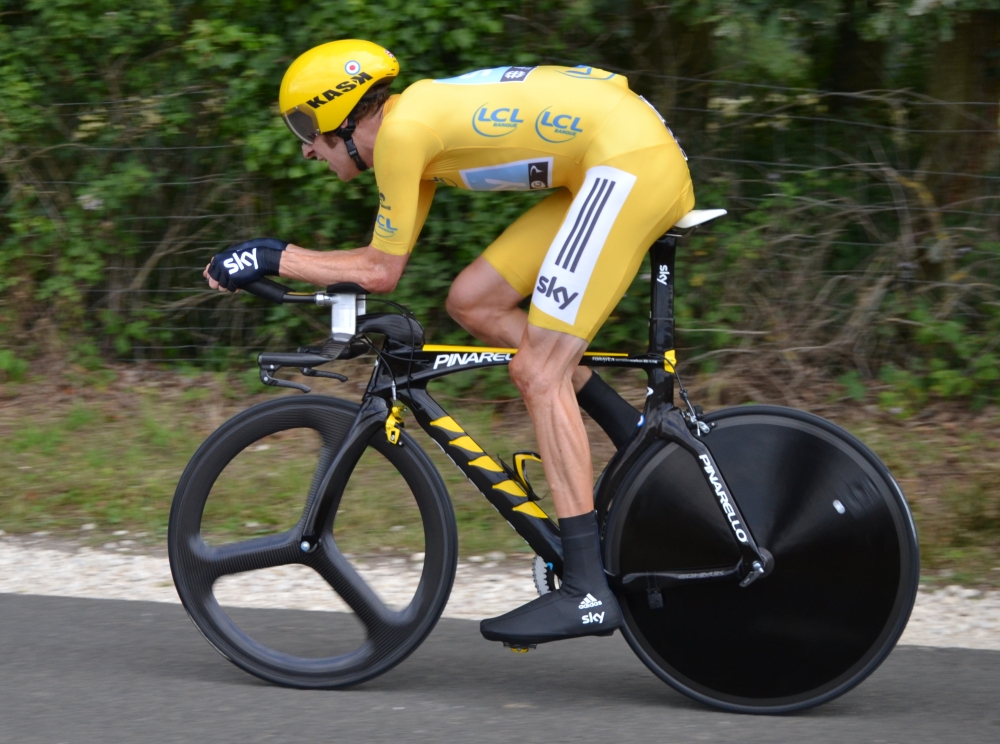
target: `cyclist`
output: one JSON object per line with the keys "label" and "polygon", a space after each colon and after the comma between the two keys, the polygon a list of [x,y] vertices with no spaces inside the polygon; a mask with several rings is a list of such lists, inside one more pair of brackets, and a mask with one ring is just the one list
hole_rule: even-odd
{"label": "cyclist", "polygon": [[[278,101],[286,125],[301,140],[303,157],[325,161],[343,182],[373,167],[381,201],[370,245],[351,250],[316,252],[271,237],[247,241],[217,254],[204,271],[211,287],[231,291],[271,274],[321,285],[352,281],[375,293],[388,293],[397,285],[439,185],[480,191],[554,190],[511,225],[453,281],[446,310],[463,327],[486,344],[520,348],[509,369],[533,421],[562,536],[564,573],[560,588],[502,616],[481,622],[483,637],[521,646],[585,635],[608,635],[621,624],[621,613],[604,577],[593,493],[593,473],[589,444],[577,400],[598,408],[607,398],[608,386],[580,363],[584,350],[631,283],[649,246],[695,204],[685,156],[658,113],[642,98],[630,91],[625,77],[591,67],[511,66],[477,71],[446,79],[417,81],[398,96],[388,90],[400,67],[392,53],[369,41],[341,40],[315,47],[294,60],[282,79]],[[528,294],[532,299],[527,313],[517,306]]]}

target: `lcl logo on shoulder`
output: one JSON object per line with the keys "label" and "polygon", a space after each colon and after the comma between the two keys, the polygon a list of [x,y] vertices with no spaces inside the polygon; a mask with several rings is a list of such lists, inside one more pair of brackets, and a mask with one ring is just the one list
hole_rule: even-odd
{"label": "lcl logo on shoulder", "polygon": [[570,294],[568,288],[557,285],[557,277],[551,277],[539,276],[535,292],[548,298],[550,298],[558,304],[560,310],[564,310],[578,297],[579,293],[577,292]]}
{"label": "lcl logo on shoulder", "polygon": [[474,114],[472,120],[472,127],[477,134],[487,137],[502,137],[510,134],[516,130],[520,124],[524,123],[524,119],[520,117],[519,108],[513,108],[502,107],[490,109],[489,104],[484,104]]}
{"label": "lcl logo on shoulder", "polygon": [[536,133],[545,141],[555,143],[561,143],[571,140],[584,131],[580,126],[581,117],[565,113],[553,114],[550,107],[542,111],[536,119],[535,124]]}

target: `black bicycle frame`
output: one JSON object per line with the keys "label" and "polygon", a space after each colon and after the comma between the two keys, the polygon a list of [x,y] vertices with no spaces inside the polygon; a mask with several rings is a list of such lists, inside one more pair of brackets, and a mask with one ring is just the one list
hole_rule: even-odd
{"label": "black bicycle frame", "polygon": [[[306,509],[303,544],[314,545],[333,508],[338,504],[343,485],[334,484],[334,475],[352,469],[372,435],[383,428],[389,440],[404,443],[397,430],[402,426],[397,399],[410,409],[419,424],[537,554],[549,563],[557,575],[562,575],[562,552],[558,526],[510,475],[427,391],[429,381],[465,370],[509,364],[517,349],[424,345],[406,345],[396,338],[380,351],[358,414],[315,499]],[[697,416],[684,414],[673,403],[675,371],[673,295],[677,235],[667,234],[651,247],[651,302],[649,348],[645,354],[586,352],[583,362],[592,367],[634,367],[646,371],[649,389],[642,418],[630,442],[615,454],[600,478],[595,491],[595,503],[602,526],[620,483],[654,438],[675,442],[695,457],[740,550],[741,560],[732,568],[694,572],[661,572],[608,577],[616,588],[652,591],[680,583],[731,578],[747,585],[771,568],[770,554],[758,548],[733,496],[709,449],[694,432],[699,432]],[[358,328],[363,330],[365,316],[359,317]]]}

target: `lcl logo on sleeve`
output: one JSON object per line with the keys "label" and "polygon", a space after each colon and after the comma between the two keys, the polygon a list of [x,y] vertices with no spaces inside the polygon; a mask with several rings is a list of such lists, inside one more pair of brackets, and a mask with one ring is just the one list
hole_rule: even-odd
{"label": "lcl logo on sleeve", "polygon": [[391,222],[391,218],[379,213],[376,219],[376,224],[374,230],[375,234],[380,237],[389,239],[394,237],[398,230]]}

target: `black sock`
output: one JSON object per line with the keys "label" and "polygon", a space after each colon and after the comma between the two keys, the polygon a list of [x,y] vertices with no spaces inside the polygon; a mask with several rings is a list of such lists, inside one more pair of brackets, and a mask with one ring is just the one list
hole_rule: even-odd
{"label": "black sock", "polygon": [[641,414],[625,400],[595,372],[576,395],[580,407],[592,417],[610,438],[615,446],[620,449],[629,441],[638,425]]}
{"label": "black sock", "polygon": [[560,519],[559,524],[563,550],[564,566],[562,582],[567,591],[574,594],[591,592],[606,589],[607,585],[600,550],[600,541],[596,510],[582,515]]}

